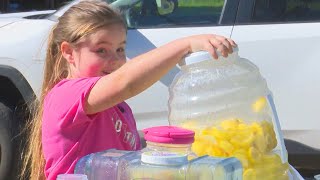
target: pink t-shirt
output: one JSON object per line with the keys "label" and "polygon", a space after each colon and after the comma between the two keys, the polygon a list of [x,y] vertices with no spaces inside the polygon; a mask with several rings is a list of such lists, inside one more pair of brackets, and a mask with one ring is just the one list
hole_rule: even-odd
{"label": "pink t-shirt", "polygon": [[88,154],[114,148],[121,150],[136,150],[140,149],[140,139],[137,131],[135,122],[130,107],[124,102],[117,105],[102,112],[92,115],[86,115],[83,108],[85,97],[91,89],[100,78],[95,77],[91,78],[83,78],[68,80],[62,80],[45,96],[42,129],[42,141],[44,156],[46,161],[45,168],[45,174],[47,179],[51,180],[55,180],[58,174],[73,173],[77,161],[82,157]]}

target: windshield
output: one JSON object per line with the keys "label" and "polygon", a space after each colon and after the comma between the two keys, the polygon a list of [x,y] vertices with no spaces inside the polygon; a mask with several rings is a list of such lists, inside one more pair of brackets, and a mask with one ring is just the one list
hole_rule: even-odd
{"label": "windshield", "polygon": [[[112,6],[112,7],[121,8],[128,8],[134,5],[140,1],[142,0],[103,0],[106,2]],[[54,11],[56,12],[52,14],[47,18],[56,21],[61,16],[72,6],[80,2],[82,0],[74,0],[72,1],[64,6],[63,6],[56,11]]]}

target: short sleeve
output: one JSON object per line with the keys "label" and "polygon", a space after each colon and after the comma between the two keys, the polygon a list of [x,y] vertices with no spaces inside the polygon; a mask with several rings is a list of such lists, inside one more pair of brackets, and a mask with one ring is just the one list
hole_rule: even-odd
{"label": "short sleeve", "polygon": [[52,117],[57,124],[58,122],[61,129],[71,126],[69,125],[75,125],[79,123],[83,123],[91,120],[92,116],[87,116],[84,110],[84,105],[86,97],[92,88],[101,77],[94,77],[92,78],[83,78],[67,80],[64,80],[57,84],[48,94],[45,99],[43,119],[52,119]]}

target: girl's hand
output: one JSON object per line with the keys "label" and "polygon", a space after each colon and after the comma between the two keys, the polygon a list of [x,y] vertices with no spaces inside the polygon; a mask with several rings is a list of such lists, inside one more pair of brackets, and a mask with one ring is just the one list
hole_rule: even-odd
{"label": "girl's hand", "polygon": [[233,48],[237,46],[235,42],[231,39],[226,37],[212,34],[204,34],[202,35],[198,35],[187,37],[187,39],[189,42],[190,47],[191,51],[192,52],[203,51],[201,50],[207,51],[216,59],[218,59],[218,55],[216,51],[220,52],[222,56],[227,57],[228,55],[229,54],[233,52]]}

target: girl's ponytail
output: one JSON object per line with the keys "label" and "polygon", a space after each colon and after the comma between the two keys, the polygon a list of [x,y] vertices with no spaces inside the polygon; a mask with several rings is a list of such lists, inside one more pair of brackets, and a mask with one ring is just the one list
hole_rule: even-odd
{"label": "girl's ponytail", "polygon": [[125,23],[119,12],[112,9],[106,3],[99,0],[84,0],[68,9],[59,19],[58,23],[54,25],[49,35],[48,40],[45,64],[44,65],[44,75],[41,92],[39,99],[35,103],[34,109],[35,113],[31,113],[33,117],[31,119],[27,124],[26,129],[28,133],[28,137],[26,151],[24,155],[23,165],[20,179],[41,180],[45,179],[44,169],[45,162],[42,145],[42,120],[44,100],[48,92],[60,81],[68,76],[69,71],[67,61],[62,56],[60,49],[61,43],[65,41],[71,44],[75,47],[80,40],[102,28],[106,28],[111,24],[121,24],[125,27]]}
{"label": "girl's ponytail", "polygon": [[56,26],[56,24],[52,29],[48,37],[48,42],[44,73],[45,71],[44,78],[42,84],[41,95],[40,93],[39,101],[35,99],[33,110],[34,114],[31,113],[31,118],[28,122],[26,126],[25,130],[28,134],[27,144],[25,153],[23,157],[23,164],[21,174],[21,178],[20,179],[41,180],[45,179],[44,171],[45,161],[42,150],[41,134],[43,106],[44,98],[50,84],[49,79],[54,70],[54,65],[56,49],[54,42],[53,32]]}

